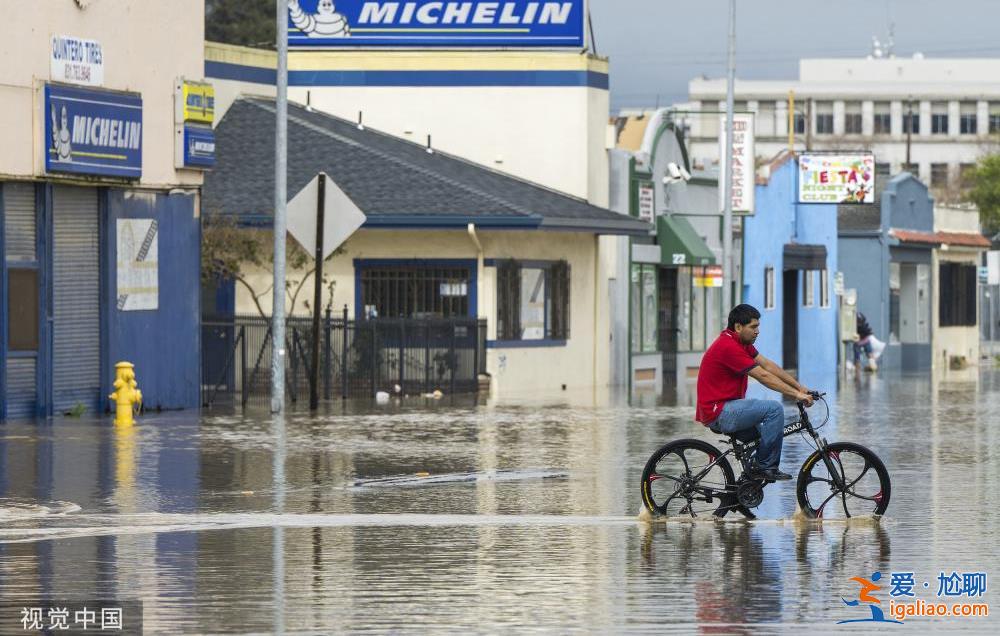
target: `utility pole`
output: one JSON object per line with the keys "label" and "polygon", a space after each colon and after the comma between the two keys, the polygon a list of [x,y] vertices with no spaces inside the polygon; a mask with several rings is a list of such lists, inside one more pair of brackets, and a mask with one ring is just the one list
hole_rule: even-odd
{"label": "utility pole", "polygon": [[733,296],[732,283],[733,279],[732,254],[733,233],[732,228],[733,158],[735,57],[735,0],[730,0],[729,5],[728,71],[727,80],[725,164],[724,169],[723,249],[722,257],[723,277],[722,310],[724,321],[732,308]]}
{"label": "utility pole", "polygon": [[287,169],[287,31],[288,12],[286,0],[276,0],[277,50],[275,180],[274,205],[274,252],[272,320],[272,358],[271,413],[280,413],[284,411],[285,347],[285,279],[286,235]]}

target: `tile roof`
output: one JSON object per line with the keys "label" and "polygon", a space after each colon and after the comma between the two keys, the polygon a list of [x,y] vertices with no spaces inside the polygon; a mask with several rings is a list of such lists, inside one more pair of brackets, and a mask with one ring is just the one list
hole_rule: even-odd
{"label": "tile roof", "polygon": [[846,204],[837,206],[838,222],[838,231],[881,231],[881,212],[879,204]]}
{"label": "tile roof", "polygon": [[[469,222],[485,227],[558,229],[606,234],[649,234],[650,224],[591,204],[585,201],[438,151],[428,153],[424,146],[369,129],[359,130],[356,124],[290,103],[288,107],[288,190],[290,198],[322,170],[369,216],[365,227],[464,227]],[[205,177],[202,202],[206,213],[234,214],[244,223],[269,225],[273,213],[275,100],[255,97],[236,100],[216,129],[216,168]]]}
{"label": "tile roof", "polygon": [[896,229],[890,229],[890,234],[903,242],[936,245],[942,244],[959,246],[976,247],[987,249],[992,245],[988,238],[976,233],[950,232],[925,232]]}

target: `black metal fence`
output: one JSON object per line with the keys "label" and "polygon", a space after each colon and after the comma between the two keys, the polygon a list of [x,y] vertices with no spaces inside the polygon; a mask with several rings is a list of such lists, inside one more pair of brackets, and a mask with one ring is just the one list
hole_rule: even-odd
{"label": "black metal fence", "polygon": [[[473,318],[350,320],[346,311],[335,319],[328,313],[320,325],[320,396],[324,399],[343,397],[372,397],[380,391],[411,395],[439,390],[449,394],[477,392],[479,387],[478,376],[485,371],[486,321]],[[272,339],[270,317],[240,316],[205,316],[202,323],[202,404],[206,406],[227,405],[232,406],[265,405],[270,403]],[[311,317],[289,317],[286,323],[286,399],[294,403],[300,399],[308,403],[313,332]]]}

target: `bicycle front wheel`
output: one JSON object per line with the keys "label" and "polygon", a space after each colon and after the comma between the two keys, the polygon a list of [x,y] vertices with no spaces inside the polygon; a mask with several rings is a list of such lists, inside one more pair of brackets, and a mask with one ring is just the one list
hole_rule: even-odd
{"label": "bicycle front wheel", "polygon": [[692,439],[683,439],[671,442],[658,449],[648,460],[642,474],[642,499],[645,506],[652,514],[659,516],[677,516],[694,517],[714,514],[720,517],[734,507],[735,497],[735,481],[731,465],[714,446],[704,441]]}
{"label": "bicycle front wheel", "polygon": [[881,516],[888,507],[891,491],[891,485],[888,472],[880,458],[871,450],[858,444],[846,442],[828,444],[826,452],[835,473],[831,472],[820,451],[816,451],[807,458],[800,471],[797,483],[797,496],[799,505],[804,515],[810,518],[848,518],[862,516]]}

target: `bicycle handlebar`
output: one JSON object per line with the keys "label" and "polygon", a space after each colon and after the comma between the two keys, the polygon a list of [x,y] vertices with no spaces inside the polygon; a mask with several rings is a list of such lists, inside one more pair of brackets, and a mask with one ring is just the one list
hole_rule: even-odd
{"label": "bicycle handlebar", "polygon": [[[814,400],[818,400],[824,397],[826,394],[825,392],[813,391],[809,391],[808,393]],[[804,405],[804,401],[797,401],[797,406],[803,409]]]}

